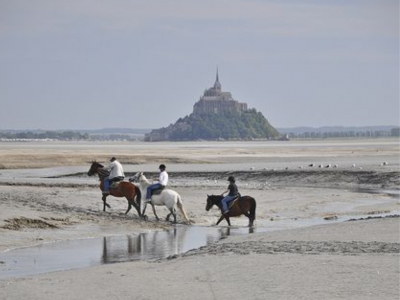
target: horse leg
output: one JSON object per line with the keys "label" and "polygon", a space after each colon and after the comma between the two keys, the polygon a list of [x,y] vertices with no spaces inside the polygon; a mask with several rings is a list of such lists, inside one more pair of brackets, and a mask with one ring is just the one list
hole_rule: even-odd
{"label": "horse leg", "polygon": [[138,213],[139,217],[141,216],[140,209],[140,208],[135,202],[133,198],[133,200],[128,198],[126,198],[128,201],[128,207],[126,212],[124,213],[126,214],[130,211],[132,206],[134,206]]}
{"label": "horse leg", "polygon": [[248,216],[249,222],[248,227],[252,227],[253,225],[254,218],[253,217],[250,213],[246,212],[242,212],[244,216],[245,215],[247,218]]}
{"label": "horse leg", "polygon": [[253,227],[253,226],[255,219],[255,214],[250,213],[248,217],[249,219],[249,223],[248,227]]}
{"label": "horse leg", "polygon": [[171,212],[167,215],[166,220],[167,221],[169,221],[171,214],[174,218],[174,224],[178,223],[177,222],[176,216],[176,212],[175,208],[171,208],[170,211]]}
{"label": "horse leg", "polygon": [[151,203],[150,203],[152,206],[153,212],[155,216],[157,221],[159,220],[159,218],[156,213],[155,206]]}
{"label": "horse leg", "polygon": [[132,205],[134,206],[137,211],[139,217],[141,217],[142,216],[140,210],[140,206],[139,205],[134,202],[136,201],[132,201]]}
{"label": "horse leg", "polygon": [[253,224],[255,220],[256,216],[256,202],[254,198],[252,198],[252,201],[251,206],[249,211],[250,213],[249,223],[249,227],[253,227]]}
{"label": "horse leg", "polygon": [[131,202],[133,206],[134,206],[137,211],[139,217],[141,217],[142,216],[140,211],[141,201],[141,193],[140,188],[139,188],[135,186],[134,185],[135,189],[135,194],[132,199]]}
{"label": "horse leg", "polygon": [[255,218],[251,217],[249,219],[249,223],[248,227],[253,227],[254,219]]}
{"label": "horse leg", "polygon": [[177,222],[176,213],[177,212],[173,213],[174,220],[174,224],[178,223]]}
{"label": "horse leg", "polygon": [[174,208],[174,212],[172,214],[174,217],[174,224],[176,224],[176,211]]}
{"label": "horse leg", "polygon": [[106,199],[107,195],[103,195],[102,199],[103,201],[103,211],[106,211],[106,205],[108,208],[112,208],[111,207],[106,201]]}
{"label": "horse leg", "polygon": [[147,207],[147,203],[145,203],[144,206],[142,214],[143,218],[145,216],[145,212]]}
{"label": "horse leg", "polygon": [[219,219],[216,224],[217,225],[225,218],[223,214]]}
{"label": "horse leg", "polygon": [[132,206],[128,198],[128,207],[125,213],[126,214],[130,211]]}
{"label": "horse leg", "polygon": [[249,222],[248,227],[253,227],[253,224],[255,219],[254,215],[251,215],[253,214],[247,212],[243,212],[243,216],[244,214],[247,218],[248,216]]}

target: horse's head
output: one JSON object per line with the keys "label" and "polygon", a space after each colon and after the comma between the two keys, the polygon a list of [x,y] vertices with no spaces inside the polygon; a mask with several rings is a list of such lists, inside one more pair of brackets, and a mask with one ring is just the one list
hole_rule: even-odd
{"label": "horse's head", "polygon": [[141,172],[138,178],[139,183],[146,184],[150,184],[150,183],[144,174]]}
{"label": "horse's head", "polygon": [[206,207],[206,211],[209,211],[212,207],[214,205],[218,205],[218,203],[220,203],[223,197],[219,195],[207,195]]}
{"label": "horse's head", "polygon": [[130,177],[129,180],[131,182],[138,182],[140,181],[143,176],[144,178],[143,172],[137,172],[134,176]]}
{"label": "horse's head", "polygon": [[91,176],[97,173],[98,173],[98,168],[103,168],[103,165],[95,161],[93,161],[89,170],[87,174],[89,175],[87,176]]}

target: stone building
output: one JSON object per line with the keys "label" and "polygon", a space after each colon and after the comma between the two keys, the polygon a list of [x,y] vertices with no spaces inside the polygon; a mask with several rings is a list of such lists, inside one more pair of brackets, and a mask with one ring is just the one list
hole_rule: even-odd
{"label": "stone building", "polygon": [[218,69],[216,75],[216,80],[213,87],[209,88],[204,91],[204,95],[200,97],[199,101],[194,104],[193,114],[197,115],[207,113],[215,113],[220,114],[226,112],[236,112],[240,113],[247,110],[247,103],[241,103],[236,100],[234,100],[230,92],[223,92],[222,87],[219,81]]}

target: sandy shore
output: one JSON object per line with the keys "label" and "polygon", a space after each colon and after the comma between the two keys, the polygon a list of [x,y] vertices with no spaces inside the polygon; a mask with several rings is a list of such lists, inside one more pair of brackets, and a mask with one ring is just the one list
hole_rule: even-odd
{"label": "sandy shore", "polygon": [[[399,209],[398,187],[399,183],[399,148],[390,141],[370,143],[326,143],[311,145],[308,153],[305,144],[265,146],[258,144],[238,148],[236,144],[218,144],[217,148],[202,144],[189,145],[167,144],[163,148],[174,149],[165,158],[172,176],[171,187],[182,195],[187,213],[196,226],[213,226],[219,215],[219,210],[205,211],[206,194],[221,193],[226,187],[225,177],[227,173],[236,175],[241,193],[254,196],[257,200],[257,218],[254,234],[235,236],[229,235],[218,241],[190,251],[165,258],[105,265],[0,280],[1,299],[187,299],[399,299],[399,257],[400,245],[398,217],[380,217],[398,215]],[[1,163],[5,168],[0,174],[0,251],[58,241],[121,235],[173,228],[173,224],[163,221],[156,222],[152,213],[148,211],[149,221],[142,221],[134,211],[125,216],[126,200],[110,198],[111,210],[103,212],[96,178],[86,178],[82,171],[88,169],[89,151],[79,143],[80,151],[71,146],[59,148],[52,145],[27,145],[32,157],[43,157],[40,167],[64,166],[63,162],[54,165],[54,157],[68,156],[73,151],[78,172],[68,172],[52,169],[56,176],[41,179],[36,170],[17,168],[30,167],[21,147],[19,154],[12,150],[12,145],[0,146]],[[159,157],[163,147],[157,144],[153,150],[140,145],[134,152],[135,156],[145,152],[149,157]],[[136,161],[130,168],[127,164],[128,173],[145,169],[152,170],[154,163]],[[129,150],[107,146],[96,149],[106,157],[118,150],[128,154]],[[248,222],[245,217],[231,220],[235,228],[244,228]],[[332,168],[308,167],[308,162],[332,164]],[[22,155],[21,164],[12,165],[10,157]],[[165,217],[167,210],[161,206],[157,210],[160,217]],[[8,269],[7,263],[0,261],[0,272]],[[338,163],[338,167],[333,170],[333,163]],[[180,215],[177,222],[184,224]]]}

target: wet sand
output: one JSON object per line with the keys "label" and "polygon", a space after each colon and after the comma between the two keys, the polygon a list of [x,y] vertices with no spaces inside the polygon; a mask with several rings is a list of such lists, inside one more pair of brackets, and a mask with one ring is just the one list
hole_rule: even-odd
{"label": "wet sand", "polygon": [[[118,153],[124,159],[128,176],[140,170],[152,177],[158,163],[166,161],[171,177],[171,187],[182,195],[186,211],[195,226],[213,226],[220,214],[218,210],[205,211],[206,194],[218,194],[226,189],[226,174],[234,174],[241,193],[253,196],[257,201],[257,213],[256,228],[267,228],[266,232],[240,236],[230,236],[220,241],[183,254],[155,260],[123,263],[0,280],[0,287],[5,299],[106,299],[110,298],[125,299],[261,299],[399,299],[399,217],[381,217],[399,214],[399,147],[395,140],[378,141],[272,144],[254,143],[238,147],[237,143],[154,144],[140,145],[97,145],[95,153],[90,153],[90,145],[82,144],[59,147],[54,144],[21,146],[0,145],[0,162],[6,169],[0,170],[0,251],[61,240],[107,236],[167,229],[175,226],[165,221],[157,222],[148,208],[149,221],[142,221],[134,210],[124,215],[127,205],[126,200],[110,197],[111,210],[103,213],[97,179],[85,176],[91,160],[105,161],[107,157]],[[247,218],[230,219],[234,226],[247,226]],[[157,210],[160,217],[165,217],[168,211],[160,206]],[[73,163],[63,161],[63,156],[75,157]],[[31,165],[45,167],[50,169],[30,169]],[[41,172],[48,175],[51,170],[51,178],[42,178]],[[23,152],[31,154],[31,163]],[[178,222],[183,225],[183,220],[178,214]],[[358,221],[342,222],[350,218]],[[3,262],[0,268],[8,268]]]}

